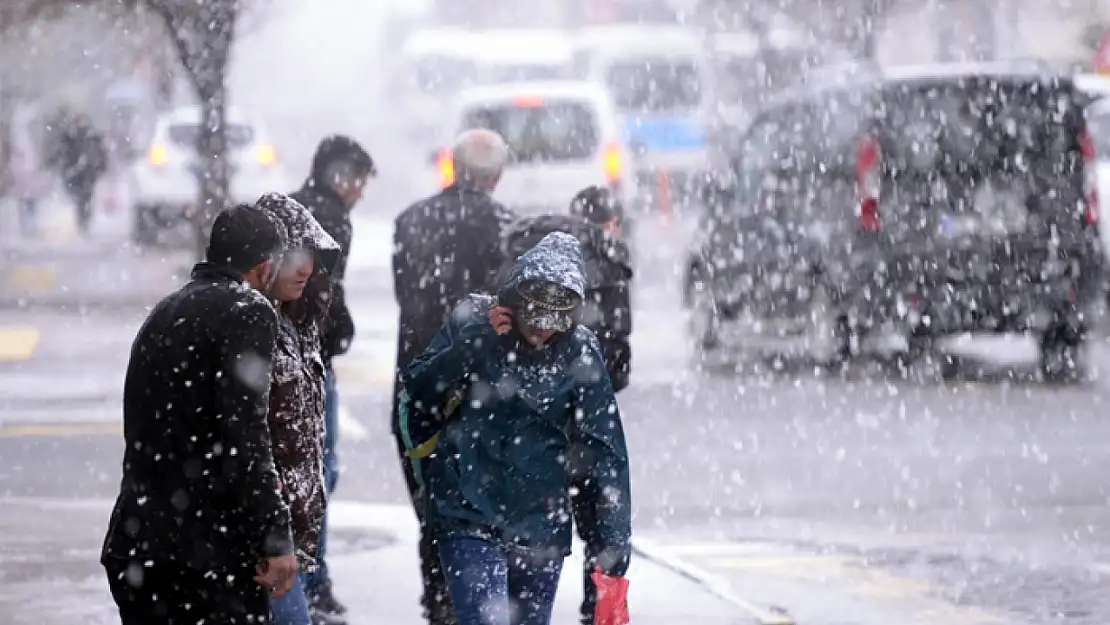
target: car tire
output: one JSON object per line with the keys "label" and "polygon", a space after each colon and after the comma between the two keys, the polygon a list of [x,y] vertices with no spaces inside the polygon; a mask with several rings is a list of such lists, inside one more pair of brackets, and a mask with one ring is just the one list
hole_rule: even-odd
{"label": "car tire", "polygon": [[829,369],[841,369],[848,365],[853,356],[853,346],[857,333],[852,329],[847,316],[839,307],[833,289],[819,282],[810,300],[809,312],[811,328],[806,347],[814,362]]}
{"label": "car tire", "polygon": [[150,205],[139,204],[133,207],[132,242],[136,245],[142,247],[148,247],[155,246],[158,242],[158,238],[159,230],[155,221],[156,208]]}
{"label": "car tire", "polygon": [[906,351],[896,354],[894,358],[895,370],[905,378],[918,377],[943,381],[951,380],[959,376],[959,362],[955,357],[937,350],[933,337],[922,335],[914,335],[907,338],[908,346]]}
{"label": "car tire", "polygon": [[701,274],[700,266],[696,263],[691,263],[687,268],[686,276],[684,281],[681,302],[683,308],[692,309],[698,293],[708,287],[707,286]]}
{"label": "car tire", "polygon": [[1039,349],[1039,370],[1044,381],[1051,383],[1068,383],[1079,382],[1084,378],[1086,369],[1086,339],[1073,329],[1065,326],[1059,326],[1048,330],[1041,335]]}
{"label": "car tire", "polygon": [[719,326],[720,322],[719,313],[711,295],[704,290],[695,293],[690,306],[688,329],[690,337],[695,347],[703,353],[711,352],[717,350],[720,346]]}

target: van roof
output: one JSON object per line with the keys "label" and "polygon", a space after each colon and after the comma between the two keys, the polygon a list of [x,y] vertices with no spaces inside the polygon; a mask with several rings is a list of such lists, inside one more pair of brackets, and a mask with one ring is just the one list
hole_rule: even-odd
{"label": "van roof", "polygon": [[[758,36],[753,32],[729,32],[716,34],[712,40],[712,47],[714,51],[721,53],[748,56],[756,54],[760,50],[761,42]],[[807,40],[800,32],[783,28],[775,28],[766,34],[767,43],[774,49],[780,50],[795,49],[805,49],[807,45]]]}
{"label": "van roof", "polygon": [[516,65],[529,64],[569,64],[573,55],[572,40],[562,31],[551,29],[490,29],[473,33],[475,43],[471,51],[474,60],[487,63],[500,63],[509,62]]}
{"label": "van roof", "polygon": [[451,28],[431,28],[418,30],[406,38],[402,46],[401,54],[407,56],[416,56],[437,54],[454,55],[468,55],[476,44],[475,35],[471,32],[463,29]]}
{"label": "van roof", "polygon": [[608,102],[608,95],[602,87],[594,83],[585,81],[534,81],[473,87],[467,88],[460,92],[457,99],[461,107],[466,107],[478,104],[511,101],[516,98],[527,97],[535,97],[547,99],[577,100],[598,103]]}
{"label": "van roof", "polygon": [[793,102],[819,98],[828,93],[882,89],[900,85],[949,81],[957,81],[963,77],[984,76],[1023,79],[1031,81],[1056,81],[1065,86],[1073,86],[1074,82],[1071,76],[1061,74],[1033,60],[1017,62],[948,63],[891,67],[856,73],[846,72],[842,80],[833,80],[831,76],[817,84],[804,85],[789,89],[768,101],[763,110],[771,109]]}
{"label": "van roof", "polygon": [[598,51],[611,56],[642,56],[668,54],[699,55],[703,49],[702,39],[689,29],[677,26],[624,25],[595,26],[582,29],[574,38],[574,44],[577,49]]}

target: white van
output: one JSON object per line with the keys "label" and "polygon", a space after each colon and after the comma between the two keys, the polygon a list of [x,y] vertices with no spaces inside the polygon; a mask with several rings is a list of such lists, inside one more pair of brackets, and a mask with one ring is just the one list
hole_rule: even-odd
{"label": "white van", "polygon": [[576,76],[602,85],[609,94],[620,117],[622,137],[636,157],[636,187],[650,193],[660,176],[665,176],[670,193],[681,195],[708,166],[707,135],[712,79],[706,60],[703,39],[688,28],[669,26],[614,25],[584,28],[576,39],[575,64]]}
{"label": "white van", "polygon": [[[445,134],[443,145],[449,145],[454,136],[467,129],[484,128],[495,131],[505,139],[510,151],[509,161],[493,197],[522,215],[566,212],[573,197],[580,189],[593,185],[607,186],[623,197],[629,172],[627,154],[621,139],[615,111],[604,89],[590,83],[575,81],[518,83],[469,89],[460,94],[452,117],[455,121],[451,134]],[[449,146],[433,154],[439,186],[446,187],[455,181]]]}
{"label": "white van", "polygon": [[546,29],[488,29],[472,33],[477,44],[471,50],[471,59],[477,67],[477,83],[482,84],[501,84],[506,83],[563,80],[571,76],[573,53],[572,40],[562,31]]}

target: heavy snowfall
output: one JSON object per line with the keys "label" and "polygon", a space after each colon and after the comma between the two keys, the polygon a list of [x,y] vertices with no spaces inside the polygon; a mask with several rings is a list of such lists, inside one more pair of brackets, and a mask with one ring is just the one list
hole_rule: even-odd
{"label": "heavy snowfall", "polygon": [[[491,197],[518,218],[570,213],[571,199],[586,186],[603,186],[622,204],[616,231],[632,268],[629,385],[616,396],[627,444],[633,516],[628,608],[634,624],[1110,624],[1110,228],[1099,213],[1110,201],[1110,2],[1103,0],[564,0],[538,3],[432,0],[135,0],[4,0],[0,15],[0,622],[8,625],[119,624],[100,558],[124,458],[124,379],[137,331],[157,302],[186,283],[218,208],[302,187],[321,138],[338,133],[353,138],[373,157],[373,172],[353,209],[342,291],[356,331],[347,352],[334,356],[338,482],[327,502],[327,564],[343,614],[313,612],[313,623],[412,624],[422,622],[419,528],[391,429],[401,318],[396,279],[398,214],[463,176],[451,152],[461,131],[481,127],[501,135],[509,154]],[[584,590],[579,538],[563,567],[551,623],[575,622]],[[455,271],[447,253],[435,276]]]}

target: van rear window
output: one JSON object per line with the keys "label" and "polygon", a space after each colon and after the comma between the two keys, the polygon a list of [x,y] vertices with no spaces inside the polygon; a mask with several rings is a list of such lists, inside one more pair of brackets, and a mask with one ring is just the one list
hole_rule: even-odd
{"label": "van rear window", "polygon": [[599,135],[593,109],[582,103],[566,102],[553,102],[545,103],[531,100],[519,106],[511,104],[481,107],[470,111],[464,117],[463,128],[483,128],[493,130],[505,139],[510,149],[510,163],[548,162],[585,159],[594,156],[599,146]]}
{"label": "van rear window", "polygon": [[659,58],[617,62],[610,67],[607,82],[615,103],[622,110],[645,112],[663,112],[693,108],[700,105],[702,87],[697,64],[691,61],[674,60]]}
{"label": "van rear window", "polygon": [[1079,219],[1059,218],[1075,211],[1083,195],[1083,169],[1078,147],[1081,111],[1070,90],[1039,82],[983,78],[939,85],[914,85],[886,90],[880,106],[880,123],[887,129],[882,140],[884,181],[883,210],[902,228],[960,235],[972,227],[986,235],[1010,235],[1041,223],[1079,223]]}

